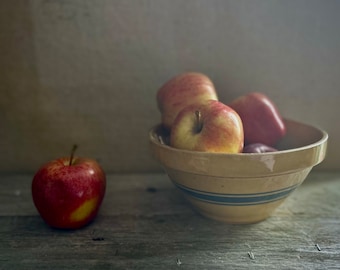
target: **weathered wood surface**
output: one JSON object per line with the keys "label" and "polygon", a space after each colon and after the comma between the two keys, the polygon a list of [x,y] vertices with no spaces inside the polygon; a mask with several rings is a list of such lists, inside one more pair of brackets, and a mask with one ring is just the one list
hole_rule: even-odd
{"label": "weathered wood surface", "polygon": [[123,175],[109,175],[107,192],[100,214],[92,224],[80,230],[72,231],[54,230],[45,225],[37,213],[32,203],[30,189],[31,175],[1,175],[0,186],[0,269],[161,269],[340,269],[340,172],[312,172],[302,186],[298,188],[270,218],[260,223],[251,225],[229,225],[209,220],[194,212],[164,174]]}

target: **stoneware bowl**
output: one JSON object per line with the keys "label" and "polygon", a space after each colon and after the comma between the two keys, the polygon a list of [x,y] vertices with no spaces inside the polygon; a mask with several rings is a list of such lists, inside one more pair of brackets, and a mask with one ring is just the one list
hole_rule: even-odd
{"label": "stoneware bowl", "polygon": [[273,212],[305,179],[313,167],[323,161],[325,157],[328,137],[326,132],[315,127],[290,120],[286,120],[287,134],[277,146],[278,151],[269,153],[233,154],[224,154],[181,150],[168,146],[168,135],[159,124],[151,129],[149,135],[152,155],[158,160],[173,183],[184,195],[196,210],[206,217],[225,222],[238,224],[259,222],[269,217]]}

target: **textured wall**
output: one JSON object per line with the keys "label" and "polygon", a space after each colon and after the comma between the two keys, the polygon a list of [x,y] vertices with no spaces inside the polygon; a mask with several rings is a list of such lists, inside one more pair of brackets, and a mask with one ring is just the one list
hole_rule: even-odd
{"label": "textured wall", "polygon": [[179,1],[151,0],[91,1],[5,0],[0,2],[0,148],[0,171],[35,171],[44,161],[68,154],[74,142],[80,145],[78,154],[98,158],[107,171],[155,171],[161,169],[149,154],[147,131],[160,120],[155,101],[155,94],[160,85],[175,74],[185,71],[199,71],[207,74],[214,81],[221,101],[227,102],[240,95],[250,91],[263,91],[275,101],[284,116],[319,126],[327,130],[330,136],[328,158],[317,168],[339,169],[340,145],[337,140],[340,136],[339,116],[340,80],[340,1],[290,0],[286,1],[260,0],[239,1],[213,0],[193,0]]}

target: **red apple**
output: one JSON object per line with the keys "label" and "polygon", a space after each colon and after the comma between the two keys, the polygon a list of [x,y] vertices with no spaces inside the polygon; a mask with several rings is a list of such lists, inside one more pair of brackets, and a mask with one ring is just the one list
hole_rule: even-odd
{"label": "red apple", "polygon": [[276,106],[267,96],[262,93],[252,92],[234,100],[228,105],[238,113],[242,120],[244,131],[245,144],[258,143],[262,143],[269,146],[274,146],[286,133],[286,128],[282,118]]}
{"label": "red apple", "polygon": [[191,104],[201,103],[208,100],[218,100],[214,85],[210,79],[206,75],[199,73],[189,72],[178,75],[171,79],[167,82],[158,90],[157,95],[157,99],[158,107],[161,113],[162,119],[162,123],[164,127],[170,130],[174,120],[179,112],[185,107]]}
{"label": "red apple", "polygon": [[242,151],[244,139],[243,129],[241,120],[238,114],[230,107],[216,100],[209,100],[202,104],[192,104],[184,108],[177,116],[173,124],[170,135],[170,146],[177,148],[198,151],[210,152],[233,153],[238,153]]}
{"label": "red apple", "polygon": [[278,151],[278,150],[274,148],[261,143],[251,143],[253,144],[246,145],[243,149],[243,153],[260,153],[273,152]]}
{"label": "red apple", "polygon": [[33,201],[39,213],[45,222],[52,227],[63,229],[76,229],[84,226],[94,219],[98,212],[104,196],[106,187],[106,179],[104,171],[96,161],[88,158],[74,157],[72,153],[71,157],[67,157],[54,160],[47,163],[40,168],[35,175],[32,182],[32,193]]}

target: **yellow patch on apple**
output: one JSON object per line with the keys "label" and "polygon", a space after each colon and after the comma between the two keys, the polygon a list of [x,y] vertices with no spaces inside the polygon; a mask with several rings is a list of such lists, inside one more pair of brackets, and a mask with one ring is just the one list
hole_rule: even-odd
{"label": "yellow patch on apple", "polygon": [[86,218],[93,212],[97,205],[98,198],[96,197],[97,198],[93,198],[86,201],[79,207],[74,211],[71,213],[70,218],[71,221],[76,222],[84,220]]}

